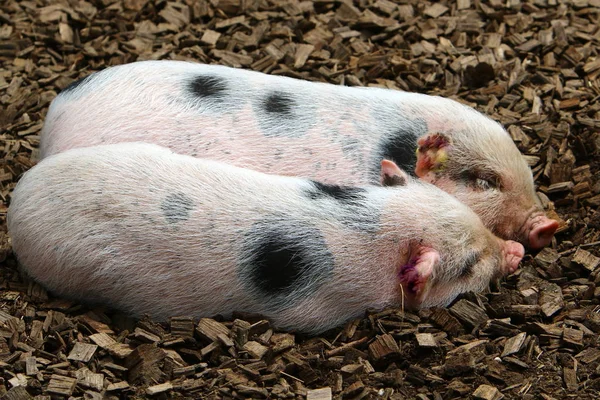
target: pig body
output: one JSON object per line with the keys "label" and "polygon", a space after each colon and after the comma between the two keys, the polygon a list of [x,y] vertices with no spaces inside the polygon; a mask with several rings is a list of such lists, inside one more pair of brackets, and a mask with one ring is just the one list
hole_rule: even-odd
{"label": "pig body", "polygon": [[91,75],[65,89],[51,104],[41,136],[41,158],[73,148],[123,142],[147,142],[167,147],[178,153],[221,161],[267,173],[311,178],[329,184],[352,185],[378,184],[381,159],[390,159],[403,169],[441,188],[472,208],[492,231],[506,239],[516,239],[536,249],[548,244],[558,224],[547,218],[535,193],[531,172],[507,132],[497,123],[471,108],[452,100],[434,96],[375,88],[353,88],[300,80],[225,67],[176,61],[144,61],[110,68]]}
{"label": "pig body", "polygon": [[337,326],[348,319],[360,316],[369,307],[377,308],[405,304],[414,308],[446,304],[462,292],[484,290],[491,278],[514,270],[523,255],[523,245],[495,237],[469,208],[435,186],[408,178],[403,185],[391,187],[343,187],[295,177],[269,175],[219,162],[176,154],[165,148],[149,144],[131,143],[70,150],[43,160],[24,175],[14,190],[8,214],[8,226],[16,256],[25,272],[57,295],[111,306],[137,316],[148,314],[160,320],[177,315],[196,316],[229,315],[234,311],[260,313],[270,318],[276,327],[314,333]]}

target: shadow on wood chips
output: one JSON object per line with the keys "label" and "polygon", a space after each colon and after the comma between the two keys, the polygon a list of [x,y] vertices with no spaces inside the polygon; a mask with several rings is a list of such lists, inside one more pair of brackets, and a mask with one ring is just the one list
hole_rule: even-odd
{"label": "shadow on wood chips", "polygon": [[[68,397],[89,398],[288,398],[493,399],[508,398],[531,399],[598,398],[600,387],[599,296],[600,184],[598,177],[600,141],[599,88],[600,61],[598,55],[600,0],[467,0],[432,2],[413,0],[304,1],[290,0],[181,0],[177,1],[109,0],[3,0],[0,6],[0,194],[0,272],[0,398],[5,399]],[[489,294],[466,294],[448,308],[401,314],[397,309],[374,313],[315,339],[272,330],[267,322],[241,315],[234,321],[174,319],[168,324],[130,320],[109,310],[92,309],[48,295],[42,288],[19,277],[6,232],[6,213],[11,191],[21,174],[36,163],[41,126],[50,101],[71,82],[103,67],[146,59],[177,59],[220,64],[301,78],[355,86],[377,86],[447,96],[469,104],[504,124],[531,165],[540,193],[553,217],[563,221],[553,244],[537,254],[526,255],[519,272],[492,286]]]}

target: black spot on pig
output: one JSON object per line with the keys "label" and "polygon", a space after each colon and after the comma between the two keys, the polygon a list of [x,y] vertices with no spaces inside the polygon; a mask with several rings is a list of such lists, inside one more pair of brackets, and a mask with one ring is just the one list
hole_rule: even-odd
{"label": "black spot on pig", "polygon": [[406,181],[405,179],[395,175],[393,176],[385,175],[382,184],[384,186],[402,186],[406,185]]}
{"label": "black spot on pig", "polygon": [[267,137],[289,137],[296,138],[302,136],[317,123],[315,116],[315,104],[301,104],[290,94],[284,92],[274,91],[264,97],[253,100],[253,108],[256,120],[263,134]]}
{"label": "black spot on pig", "polygon": [[79,87],[83,86],[89,82],[94,74],[92,74],[85,77],[75,81],[71,83],[63,89],[60,93],[63,94],[69,93],[74,91]]}
{"label": "black spot on pig", "polygon": [[213,98],[218,98],[222,97],[227,89],[226,82],[218,77],[205,75],[200,75],[195,78],[190,82],[189,86],[189,90],[196,96],[202,98],[212,97]]}
{"label": "black spot on pig", "polygon": [[343,186],[332,184],[327,184],[316,181],[311,181],[315,188],[308,191],[308,196],[312,199],[326,198],[327,197],[345,203],[355,203],[364,200],[365,189],[357,187],[347,186]]}
{"label": "black spot on pig", "polygon": [[337,201],[340,207],[334,215],[337,215],[340,222],[347,226],[360,231],[373,232],[378,229],[380,212],[374,205],[370,204],[366,195],[367,191],[363,188],[330,184],[326,184],[312,180],[313,187],[307,190],[306,194],[311,200],[330,199]]}
{"label": "black spot on pig", "polygon": [[[382,147],[383,153],[381,159],[388,159],[395,162],[399,167],[409,174],[415,176],[414,170],[416,165],[417,158],[416,153],[417,144],[416,143],[417,137],[398,134],[397,135],[388,139]],[[381,160],[378,161],[377,168],[381,168]]]}
{"label": "black spot on pig", "polygon": [[373,175],[379,181],[382,159],[388,159],[395,162],[398,166],[408,174],[412,176],[417,176],[414,172],[417,160],[416,152],[417,146],[417,139],[427,133],[427,126],[424,120],[418,119],[416,120],[410,120],[402,121],[396,124],[395,130],[382,141],[379,146],[378,157],[373,161],[374,169]]}
{"label": "black spot on pig", "polygon": [[166,196],[160,207],[168,223],[175,223],[184,221],[188,219],[190,213],[195,207],[193,200],[183,193],[173,193]]}
{"label": "black spot on pig", "polygon": [[264,108],[267,113],[271,113],[287,115],[291,115],[294,107],[294,101],[290,95],[280,92],[273,92],[265,99],[264,104]]}
{"label": "black spot on pig", "polygon": [[288,220],[284,216],[272,218],[256,223],[244,237],[240,267],[241,281],[245,283],[250,291],[254,292],[260,297],[260,301],[276,308],[288,307],[293,306],[293,302],[304,299],[309,296],[330,278],[334,265],[334,260],[328,249],[325,241],[318,229],[305,222]]}
{"label": "black spot on pig", "polygon": [[474,271],[475,267],[480,260],[482,254],[474,252],[469,254],[465,260],[461,269],[460,276],[461,277],[463,277],[467,278],[473,276]]}

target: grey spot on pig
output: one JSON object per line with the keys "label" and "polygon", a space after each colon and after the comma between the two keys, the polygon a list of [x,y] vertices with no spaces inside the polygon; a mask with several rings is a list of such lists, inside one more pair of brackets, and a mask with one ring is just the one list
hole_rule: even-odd
{"label": "grey spot on pig", "polygon": [[282,115],[288,116],[292,115],[295,102],[292,97],[288,94],[281,92],[273,92],[268,95],[264,102],[264,108],[267,113],[281,114]]}
{"label": "grey spot on pig", "polygon": [[69,93],[74,91],[78,88],[83,86],[89,82],[94,74],[92,74],[85,77],[75,81],[71,83],[63,89],[60,93],[62,94]]}
{"label": "grey spot on pig", "polygon": [[174,193],[166,196],[160,207],[168,223],[174,224],[172,223],[182,222],[188,219],[191,211],[196,207],[192,199],[183,193]]}
{"label": "grey spot on pig", "polygon": [[405,184],[405,180],[397,176],[390,176],[386,175],[383,180],[382,185],[385,186],[398,186],[403,185]]}
{"label": "grey spot on pig", "polygon": [[189,90],[196,96],[202,98],[212,97],[213,98],[220,98],[224,96],[227,89],[227,85],[223,79],[214,76],[204,75],[200,75],[193,79],[189,84]]}
{"label": "grey spot on pig", "polygon": [[259,296],[259,301],[268,303],[270,307],[279,309],[293,306],[293,303],[307,298],[331,278],[334,267],[334,260],[320,231],[306,222],[289,220],[285,217],[272,217],[256,223],[245,236],[239,270],[241,282],[246,282],[247,288]]}

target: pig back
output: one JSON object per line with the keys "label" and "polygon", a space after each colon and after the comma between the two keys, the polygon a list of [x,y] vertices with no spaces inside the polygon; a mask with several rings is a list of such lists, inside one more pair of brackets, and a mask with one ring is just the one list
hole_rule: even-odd
{"label": "pig back", "polygon": [[[14,191],[8,221],[14,249],[24,270],[57,294],[94,293],[98,303],[116,304],[120,309],[132,304],[147,304],[140,309],[161,309],[178,310],[186,305],[186,297],[194,298],[195,305],[221,313],[224,304],[234,301],[251,308],[247,296],[242,296],[235,266],[238,260],[240,239],[261,216],[278,213],[291,214],[294,209],[289,200],[296,189],[293,182],[270,177],[267,191],[260,175],[250,173],[244,177],[244,170],[238,169],[232,174],[225,171],[229,166],[212,166],[210,161],[173,157],[170,151],[151,145],[131,145],[131,156],[122,157],[128,146],[118,149],[110,145],[98,152],[95,148],[75,150],[46,159],[25,174]],[[223,295],[212,297],[203,295],[214,291]],[[123,293],[127,293],[127,301],[118,305]],[[272,199],[282,199],[277,205]]]}
{"label": "pig back", "polygon": [[218,160],[268,173],[306,177],[328,183],[355,185],[379,182],[379,162],[385,157],[392,158],[409,172],[414,171],[416,138],[428,132],[427,122],[418,112],[436,113],[439,108],[450,101],[423,95],[375,88],[353,88],[270,75],[226,67],[174,61],[143,61],[109,68],[85,78],[72,88],[65,89],[51,104],[41,136],[41,158],[72,148],[123,142],[142,141],[167,147],[178,153]]}
{"label": "pig back", "polygon": [[[14,250],[24,271],[56,294],[112,306],[134,315],[148,313],[160,319],[179,314],[228,315],[233,310],[259,312],[281,318],[283,326],[299,326],[296,317],[311,304],[318,316],[337,314],[340,319],[347,318],[348,311],[333,308],[332,293],[344,292],[348,287],[335,284],[336,260],[353,261],[351,249],[363,248],[365,261],[378,258],[365,256],[372,248],[368,241],[378,229],[379,207],[385,196],[378,196],[371,202],[366,191],[363,204],[353,205],[352,196],[362,196],[362,192],[345,191],[303,179],[268,175],[211,161],[179,155],[154,145],[133,143],[72,150],[46,159],[25,174],[14,191],[8,219]],[[375,291],[367,291],[364,300],[384,304],[389,301]],[[301,258],[289,272],[279,273],[282,261]],[[371,281],[389,282],[388,294],[396,288],[385,273],[386,279],[370,277]],[[343,278],[361,273],[360,267],[341,271]],[[329,302],[318,301],[318,293],[325,293]],[[354,300],[354,307],[361,308],[365,301]],[[296,306],[303,299],[303,307]],[[340,202],[349,204],[340,208]]]}

